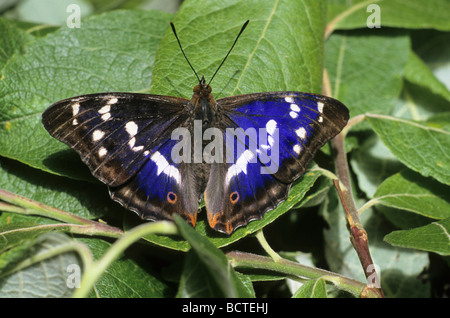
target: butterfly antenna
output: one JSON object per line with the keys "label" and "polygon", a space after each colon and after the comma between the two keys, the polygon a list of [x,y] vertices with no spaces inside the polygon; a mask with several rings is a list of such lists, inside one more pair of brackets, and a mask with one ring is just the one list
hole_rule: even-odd
{"label": "butterfly antenna", "polygon": [[208,83],[208,85],[210,84],[217,73],[233,49],[240,36],[243,32],[247,26],[249,22],[249,20],[247,20],[242,27],[233,44],[223,60],[217,69]]}
{"label": "butterfly antenna", "polygon": [[173,32],[175,36],[182,53],[184,56],[189,65],[193,71],[199,82],[200,83],[201,81],[197,73],[191,64],[186,55],[183,49],[179,39],[176,32],[174,24],[171,21],[170,24]]}

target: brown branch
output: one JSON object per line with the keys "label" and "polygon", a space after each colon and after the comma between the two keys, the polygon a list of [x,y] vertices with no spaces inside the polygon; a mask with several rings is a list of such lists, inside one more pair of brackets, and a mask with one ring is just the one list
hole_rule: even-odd
{"label": "brown branch", "polygon": [[364,229],[361,223],[354,199],[352,194],[350,176],[344,144],[344,136],[340,134],[334,138],[331,143],[333,150],[335,159],[336,173],[339,179],[333,181],[343,206],[350,229],[350,240],[359,258],[368,282],[367,289],[376,291],[380,297],[384,297],[384,294],[381,288],[380,281],[376,272],[370,252],[368,244],[367,232]]}

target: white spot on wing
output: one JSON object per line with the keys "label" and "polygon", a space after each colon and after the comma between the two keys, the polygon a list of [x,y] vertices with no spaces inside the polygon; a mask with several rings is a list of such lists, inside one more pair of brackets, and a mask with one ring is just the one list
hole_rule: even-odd
{"label": "white spot on wing", "polygon": [[108,120],[111,116],[111,115],[109,112],[104,114],[101,116],[102,121],[103,120],[104,121]]}
{"label": "white spot on wing", "polygon": [[99,152],[98,150],[98,155],[100,158],[106,155],[107,154],[107,150],[103,147],[100,147]]}
{"label": "white spot on wing", "polygon": [[138,128],[137,124],[135,122],[131,121],[125,125],[125,129],[130,136],[131,137],[132,137],[137,134]]}
{"label": "white spot on wing", "polygon": [[105,134],[103,131],[99,130],[95,130],[93,133],[92,138],[93,141],[97,141],[101,139],[102,139]]}
{"label": "white spot on wing", "polygon": [[318,111],[321,113],[323,113],[323,109],[324,105],[322,102],[318,102],[317,105]]}
{"label": "white spot on wing", "polygon": [[73,116],[75,116],[79,113],[80,105],[79,103],[76,103],[72,104],[72,112]]}
{"label": "white spot on wing", "polygon": [[294,98],[291,96],[287,96],[284,98],[286,102],[290,103],[294,103]]}
{"label": "white spot on wing", "polygon": [[110,105],[117,103],[118,99],[117,98],[113,98],[111,99],[106,103]]}
{"label": "white spot on wing", "polygon": [[302,149],[302,148],[299,144],[295,144],[297,145],[294,145],[293,149],[296,154],[299,155]]}
{"label": "white spot on wing", "polygon": [[296,104],[291,104],[290,107],[291,110],[295,112],[299,112],[300,110],[299,106]]}
{"label": "white spot on wing", "polygon": [[128,144],[129,145],[131,150],[135,152],[141,151],[144,147],[143,145],[139,146],[136,146],[135,148],[136,139],[135,137],[131,138]]}
{"label": "white spot on wing", "polygon": [[101,114],[105,114],[110,112],[110,107],[111,106],[107,105],[105,106],[104,106],[98,110],[98,113]]}
{"label": "white spot on wing", "polygon": [[276,121],[272,119],[273,120],[269,120],[266,124],[266,130],[268,134],[273,135],[275,131],[275,130],[277,127],[277,123]]}
{"label": "white spot on wing", "polygon": [[268,134],[268,142],[271,148],[274,145],[275,141],[273,137],[274,134],[276,129],[277,129],[277,122],[274,120],[269,120],[266,124],[266,130]]}
{"label": "white spot on wing", "polygon": [[298,117],[298,113],[293,111],[292,111],[289,113],[290,117],[294,119]]}
{"label": "white spot on wing", "polygon": [[301,127],[300,128],[295,131],[295,132],[299,138],[301,138],[303,141],[306,137],[306,132],[305,128]]}

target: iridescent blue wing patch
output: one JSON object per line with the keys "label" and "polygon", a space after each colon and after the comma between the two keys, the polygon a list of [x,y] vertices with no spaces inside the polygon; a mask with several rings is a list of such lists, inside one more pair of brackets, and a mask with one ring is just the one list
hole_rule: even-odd
{"label": "iridescent blue wing patch", "polygon": [[341,131],[348,121],[349,115],[348,109],[338,101],[324,96],[294,92],[273,92],[252,94],[230,97],[218,100],[218,112],[225,115],[229,127],[242,129],[245,133],[231,141],[231,135],[224,132],[224,138],[235,147],[226,154],[228,163],[213,163],[205,195],[205,200],[210,226],[221,232],[230,233],[240,226],[245,226],[249,221],[262,218],[266,211],[273,209],[282,201],[286,199],[291,183],[304,173],[308,164],[318,150],[327,142]]}

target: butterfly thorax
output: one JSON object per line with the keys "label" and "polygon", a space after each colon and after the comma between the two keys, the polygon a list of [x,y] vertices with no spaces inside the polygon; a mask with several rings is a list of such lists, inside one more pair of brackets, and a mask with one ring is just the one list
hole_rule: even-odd
{"label": "butterfly thorax", "polygon": [[194,92],[190,102],[194,107],[195,116],[195,120],[201,120],[203,130],[211,127],[211,125],[214,121],[217,108],[217,103],[213,96],[211,92],[212,88],[206,83],[204,77],[202,77],[201,81],[194,87],[193,92]]}

